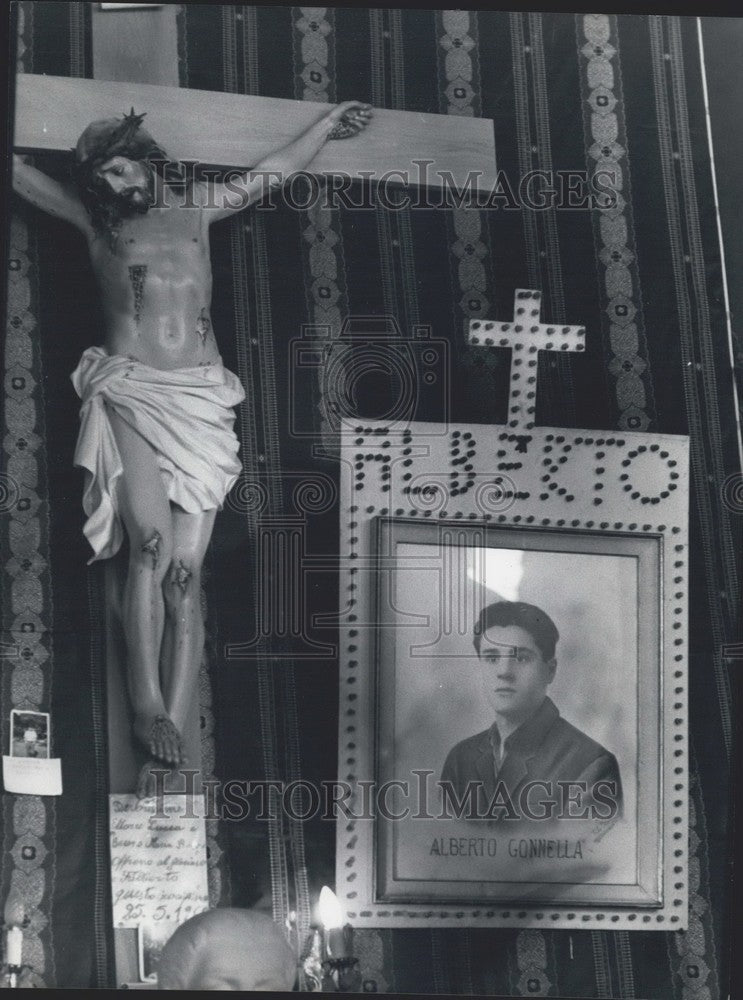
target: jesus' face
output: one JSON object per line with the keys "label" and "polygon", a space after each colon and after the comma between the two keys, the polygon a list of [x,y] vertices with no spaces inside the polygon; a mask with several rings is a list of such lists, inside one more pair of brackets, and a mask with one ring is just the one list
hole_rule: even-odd
{"label": "jesus' face", "polygon": [[143,213],[148,211],[153,199],[154,189],[154,176],[152,170],[143,161],[131,160],[122,156],[114,156],[100,165],[96,170],[96,179],[99,186],[109,199],[119,205],[123,215],[135,212]]}

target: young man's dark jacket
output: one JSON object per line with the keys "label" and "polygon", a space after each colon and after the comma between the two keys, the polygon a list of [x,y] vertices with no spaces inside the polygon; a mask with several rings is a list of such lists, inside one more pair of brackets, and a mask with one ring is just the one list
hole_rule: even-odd
{"label": "young man's dark jacket", "polygon": [[[536,814],[540,812],[539,801],[546,798],[561,799],[562,792],[556,782],[586,782],[587,792],[577,801],[578,789],[570,791],[575,801],[567,808],[572,815],[594,804],[594,789],[598,782],[614,782],[616,791],[603,784],[595,791],[617,803],[617,817],[622,814],[622,790],[619,769],[615,756],[563,718],[550,698],[546,697],[539,710],[506,739],[502,763],[498,766],[499,734],[495,725],[455,745],[446,758],[441,778],[441,782],[451,782],[458,800],[465,796],[468,782],[483,782],[476,799],[479,816],[484,816],[498,786],[500,802],[505,788],[519,815],[519,793],[529,781],[547,782],[552,792],[547,792],[541,785],[528,794],[530,807]],[[606,817],[609,806],[596,800],[601,819]],[[493,817],[502,819],[506,812],[499,810]]]}

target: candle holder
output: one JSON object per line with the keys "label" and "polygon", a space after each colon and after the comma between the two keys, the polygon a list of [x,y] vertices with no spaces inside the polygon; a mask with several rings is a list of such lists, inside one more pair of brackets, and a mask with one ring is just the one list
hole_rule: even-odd
{"label": "candle holder", "polygon": [[303,973],[305,990],[312,992],[358,992],[361,984],[361,974],[358,968],[358,958],[351,955],[333,956],[329,954],[324,928],[312,927],[308,939],[308,944],[304,952],[304,956],[300,964]]}
{"label": "candle holder", "polygon": [[23,962],[20,966],[10,965],[3,965],[3,975],[2,973],[3,988],[19,988],[19,979],[24,971],[31,971],[33,967]]}
{"label": "candle holder", "polygon": [[8,923],[4,920],[0,920],[0,928],[5,938],[5,953],[2,968],[2,979],[4,988],[18,988],[18,980],[24,970],[31,970],[32,967],[26,963],[15,964],[7,962],[7,951],[8,949],[6,931],[11,931],[16,928],[22,930],[29,926],[30,920],[28,916],[24,916],[23,920],[19,922]]}
{"label": "candle holder", "polygon": [[325,950],[324,938],[322,929],[318,927],[311,927],[306,947],[300,958],[300,968],[303,975],[303,981],[301,985],[306,991],[315,992],[324,991],[324,985],[325,971],[323,966]]}
{"label": "candle holder", "polygon": [[323,968],[326,972],[326,977],[333,985],[328,989],[323,990],[343,993],[358,992],[361,985],[361,974],[358,967],[359,959],[353,956],[334,958],[327,958],[323,963]]}
{"label": "candle holder", "polygon": [[335,893],[327,886],[322,886],[318,903],[319,923],[312,925],[300,959],[300,967],[302,974],[300,988],[312,992],[359,992],[361,985],[361,976],[358,960],[353,954],[353,928],[349,923],[343,924],[343,909]]}

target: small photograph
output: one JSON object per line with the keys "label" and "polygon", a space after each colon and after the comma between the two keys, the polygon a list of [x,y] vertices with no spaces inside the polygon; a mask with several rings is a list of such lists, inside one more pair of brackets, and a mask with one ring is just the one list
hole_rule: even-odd
{"label": "small photograph", "polygon": [[11,710],[11,725],[10,756],[17,757],[48,759],[50,755],[50,715],[42,712],[15,710]]}

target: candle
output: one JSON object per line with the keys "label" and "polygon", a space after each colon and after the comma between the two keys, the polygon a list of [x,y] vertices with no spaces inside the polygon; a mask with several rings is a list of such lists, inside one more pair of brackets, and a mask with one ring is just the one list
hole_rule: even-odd
{"label": "candle", "polygon": [[347,934],[344,934],[343,925],[344,914],[340,903],[334,892],[329,887],[325,886],[321,889],[319,905],[320,918],[326,933],[326,942],[328,957],[332,959],[337,959],[350,957],[347,948]]}
{"label": "candle", "polygon": [[345,958],[347,955],[345,944],[345,939],[343,933],[342,928],[333,928],[328,931],[327,945],[329,957],[335,959]]}
{"label": "candle", "polygon": [[25,909],[22,898],[17,889],[13,886],[7,898],[4,910],[4,920],[6,928],[6,937],[5,960],[6,965],[17,968],[22,964],[23,926],[26,920]]}
{"label": "candle", "polygon": [[353,941],[354,931],[352,926],[350,923],[346,923],[343,928],[344,946],[345,954],[349,957],[353,955]]}
{"label": "candle", "polygon": [[23,934],[21,927],[14,926],[7,929],[6,936],[6,964],[11,967],[19,968],[22,964],[22,956]]}

